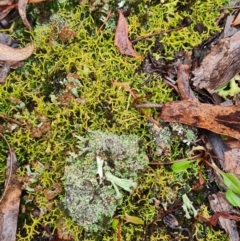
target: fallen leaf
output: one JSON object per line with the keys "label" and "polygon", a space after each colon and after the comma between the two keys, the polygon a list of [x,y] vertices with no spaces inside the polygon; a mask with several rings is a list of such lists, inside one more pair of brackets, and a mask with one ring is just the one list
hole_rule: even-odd
{"label": "fallen leaf", "polygon": [[30,30],[33,28],[31,26],[27,19],[26,14],[26,8],[28,1],[29,0],[19,0],[18,3],[18,8],[19,14],[25,26]]}
{"label": "fallen leaf", "polygon": [[238,31],[238,29],[236,27],[232,26],[232,24],[235,18],[235,15],[231,15],[227,16],[227,17],[225,21],[225,24],[223,32],[223,38],[230,37]]}
{"label": "fallen leaf", "polygon": [[21,191],[21,185],[19,181],[18,181],[16,177],[17,165],[17,161],[16,156],[14,151],[10,149],[10,151],[7,162],[8,165],[7,170],[7,180],[4,191],[0,203],[0,231],[1,241],[14,241],[16,240],[16,236],[18,217],[20,203]]}
{"label": "fallen leaf", "polygon": [[5,62],[2,68],[0,68],[0,84],[4,83],[8,75],[10,68],[10,66],[6,63]]}
{"label": "fallen leaf", "polygon": [[222,211],[221,212],[217,212],[214,214],[212,216],[209,221],[210,225],[212,226],[216,226],[219,218],[222,217],[226,219],[240,221],[240,217],[239,213],[234,212]]}
{"label": "fallen leaf", "polygon": [[240,110],[239,106],[222,106],[200,103],[196,101],[182,100],[184,101],[177,101],[169,102],[163,105],[161,114],[159,116],[160,119],[167,122],[176,122],[193,126],[200,128],[206,129],[219,134],[230,136],[237,139],[240,139]]}
{"label": "fallen leaf", "polygon": [[[8,17],[9,12],[13,9],[17,7],[19,11],[19,13],[22,19],[24,24],[30,29],[31,29],[31,27],[26,17],[26,4],[29,3],[37,3],[46,1],[48,0],[20,0],[17,2],[13,0],[0,0],[0,20],[5,19],[3,18]],[[6,3],[8,4],[5,4]]]}
{"label": "fallen leaf", "polygon": [[0,43],[0,61],[4,61],[12,63],[15,63],[26,59],[31,56],[34,50],[34,46],[33,43],[32,43],[21,49],[15,48],[10,47],[6,45]]}
{"label": "fallen leaf", "polygon": [[14,0],[0,0],[0,6],[7,5],[11,5]]}
{"label": "fallen leaf", "polygon": [[143,60],[143,57],[137,54],[132,47],[132,43],[131,42],[128,38],[128,31],[127,22],[123,14],[120,10],[118,10],[119,16],[118,22],[115,35],[115,40],[114,42],[115,44],[118,48],[121,54],[123,54],[135,57],[141,60]]}
{"label": "fallen leaf", "polygon": [[234,21],[232,22],[231,27],[233,27],[240,24],[240,13],[238,13],[238,14]]}

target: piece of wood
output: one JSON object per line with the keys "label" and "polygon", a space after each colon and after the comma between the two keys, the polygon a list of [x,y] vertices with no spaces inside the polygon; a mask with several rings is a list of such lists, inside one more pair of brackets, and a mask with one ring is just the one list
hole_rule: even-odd
{"label": "piece of wood", "polygon": [[198,89],[207,89],[210,93],[214,93],[215,90],[225,84],[230,80],[239,72],[240,66],[240,57],[239,59],[240,51],[240,30],[230,37],[222,39],[212,46],[210,53],[204,58],[199,68],[195,69],[193,73],[195,77],[192,80],[194,86]]}
{"label": "piece of wood", "polygon": [[176,122],[193,126],[200,128],[206,129],[216,133],[229,136],[240,140],[240,106],[222,106],[200,103],[196,101],[182,100],[184,101],[177,101],[169,102],[163,105],[161,114],[158,116],[161,120],[169,122]]}

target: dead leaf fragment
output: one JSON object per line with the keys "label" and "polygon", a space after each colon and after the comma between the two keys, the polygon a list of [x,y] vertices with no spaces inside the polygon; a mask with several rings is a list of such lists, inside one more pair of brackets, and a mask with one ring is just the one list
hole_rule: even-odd
{"label": "dead leaf fragment", "polygon": [[6,63],[5,62],[2,68],[0,68],[0,84],[4,83],[8,75],[10,68],[10,66]]}
{"label": "dead leaf fragment", "polygon": [[28,1],[29,0],[18,0],[18,11],[21,18],[25,26],[30,30],[33,28],[31,26],[27,19],[26,14],[26,8]]}
{"label": "dead leaf fragment", "polygon": [[232,22],[231,27],[232,27],[236,26],[240,24],[240,13],[238,13],[238,14],[234,21]]}
{"label": "dead leaf fragment", "polygon": [[132,43],[131,42],[128,38],[128,31],[127,22],[123,14],[120,10],[118,10],[119,16],[117,28],[116,27],[115,39],[114,43],[118,48],[121,54],[132,56],[137,58],[141,60],[143,59],[143,57],[137,54],[132,47]]}
{"label": "dead leaf fragment", "polygon": [[224,163],[223,167],[222,167],[224,171],[233,173],[234,174],[239,178],[240,178],[240,149],[236,149],[234,148],[224,152],[224,158],[223,163]]}
{"label": "dead leaf fragment", "polygon": [[[208,197],[210,205],[212,209],[215,213],[222,212],[229,212],[234,211],[233,207],[228,203],[225,197],[225,194],[221,192],[216,193],[218,194],[213,194]],[[220,226],[224,229],[229,236],[229,238],[231,241],[235,241],[239,240],[239,234],[238,234],[236,221],[228,219],[225,214],[225,218],[224,216],[221,216],[218,218]]]}
{"label": "dead leaf fragment", "polygon": [[0,6],[9,5],[11,5],[13,2],[13,0],[0,0]]}
{"label": "dead leaf fragment", "polygon": [[160,119],[167,122],[177,122],[193,126],[200,128],[206,129],[219,134],[230,136],[239,140],[240,138],[240,110],[239,106],[222,106],[200,103],[196,101],[182,100],[184,101],[177,101],[169,102],[163,105],[161,114],[159,116]]}
{"label": "dead leaf fragment", "polygon": [[31,56],[34,50],[34,46],[33,43],[32,43],[21,49],[13,48],[6,45],[0,43],[0,61],[11,62],[9,63],[14,63],[25,60],[26,59]]}
{"label": "dead leaf fragment", "polygon": [[0,240],[3,241],[14,241],[16,240],[16,236],[18,216],[20,203],[21,189],[21,185],[16,176],[17,166],[17,161],[15,153],[12,149],[10,152],[8,159],[8,166],[6,175],[8,179],[6,186],[5,184],[5,189],[2,198],[0,202]]}

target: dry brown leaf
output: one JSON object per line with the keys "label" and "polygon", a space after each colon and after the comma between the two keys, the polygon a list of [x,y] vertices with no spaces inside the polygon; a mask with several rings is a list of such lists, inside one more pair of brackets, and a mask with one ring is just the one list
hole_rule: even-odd
{"label": "dry brown leaf", "polygon": [[227,172],[230,172],[234,174],[239,178],[240,178],[240,164],[239,166],[240,160],[240,150],[238,149],[231,149],[229,150],[224,152],[224,163],[223,170]]}
{"label": "dry brown leaf", "polygon": [[233,27],[240,24],[240,13],[238,13],[238,14],[234,21],[232,22],[231,27]]}
{"label": "dry brown leaf", "polygon": [[2,68],[0,68],[0,84],[4,83],[7,77],[10,70],[10,66],[5,62]]}
{"label": "dry brown leaf", "polygon": [[26,14],[26,8],[28,1],[29,0],[19,0],[18,3],[18,8],[19,14],[25,26],[30,30],[33,28],[31,26],[27,19]]}
{"label": "dry brown leaf", "polygon": [[[227,212],[237,212],[233,208],[227,201],[225,197],[225,193],[221,192],[219,192],[216,194],[209,195],[208,199],[212,210],[213,210],[214,213],[217,213],[222,212],[220,213]],[[235,241],[239,240],[239,234],[238,234],[236,221],[232,220],[230,220],[226,215],[222,216],[221,214],[218,219],[220,226],[225,230],[229,237],[229,240],[231,241]]]}
{"label": "dry brown leaf", "polygon": [[11,5],[12,4],[14,0],[0,0],[0,6],[7,5]]}
{"label": "dry brown leaf", "polygon": [[182,100],[184,101],[179,101],[169,102],[163,105],[161,114],[159,116],[160,119],[167,122],[178,122],[184,124],[191,125],[200,128],[206,129],[219,134],[230,136],[237,139],[240,139],[240,106],[222,106],[200,103],[196,101]]}
{"label": "dry brown leaf", "polygon": [[132,56],[137,58],[141,60],[143,59],[143,57],[137,54],[132,47],[132,43],[131,42],[128,38],[128,31],[127,22],[123,14],[120,10],[118,10],[119,16],[117,28],[116,27],[115,39],[114,43],[118,48],[121,54]]}
{"label": "dry brown leaf", "polygon": [[4,5],[6,6],[1,6],[0,9],[0,20],[4,19],[9,13],[12,8],[12,5]]}
{"label": "dry brown leaf", "polygon": [[3,195],[0,202],[0,240],[3,241],[15,241],[16,239],[17,224],[18,218],[19,209],[21,193],[21,185],[17,178],[16,177],[17,165],[17,161],[15,153],[12,149],[10,152],[8,159],[7,177],[9,181],[7,181]]}
{"label": "dry brown leaf", "polygon": [[0,43],[0,61],[3,61],[13,63],[25,60],[26,59],[31,56],[34,50],[34,46],[33,43],[32,43],[21,49],[13,48],[6,45]]}

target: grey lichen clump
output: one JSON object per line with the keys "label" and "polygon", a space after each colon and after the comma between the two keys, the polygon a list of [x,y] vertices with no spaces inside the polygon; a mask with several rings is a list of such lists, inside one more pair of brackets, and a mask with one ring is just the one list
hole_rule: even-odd
{"label": "grey lichen clump", "polygon": [[86,137],[75,136],[78,138],[78,152],[70,154],[68,161],[69,165],[66,166],[64,175],[65,195],[63,202],[64,208],[72,219],[87,230],[96,232],[108,227],[112,217],[118,205],[122,202],[125,191],[132,193],[137,186],[137,176],[148,164],[148,159],[144,151],[140,146],[139,139],[133,135],[124,135],[118,136],[114,134],[100,131],[90,131]]}

